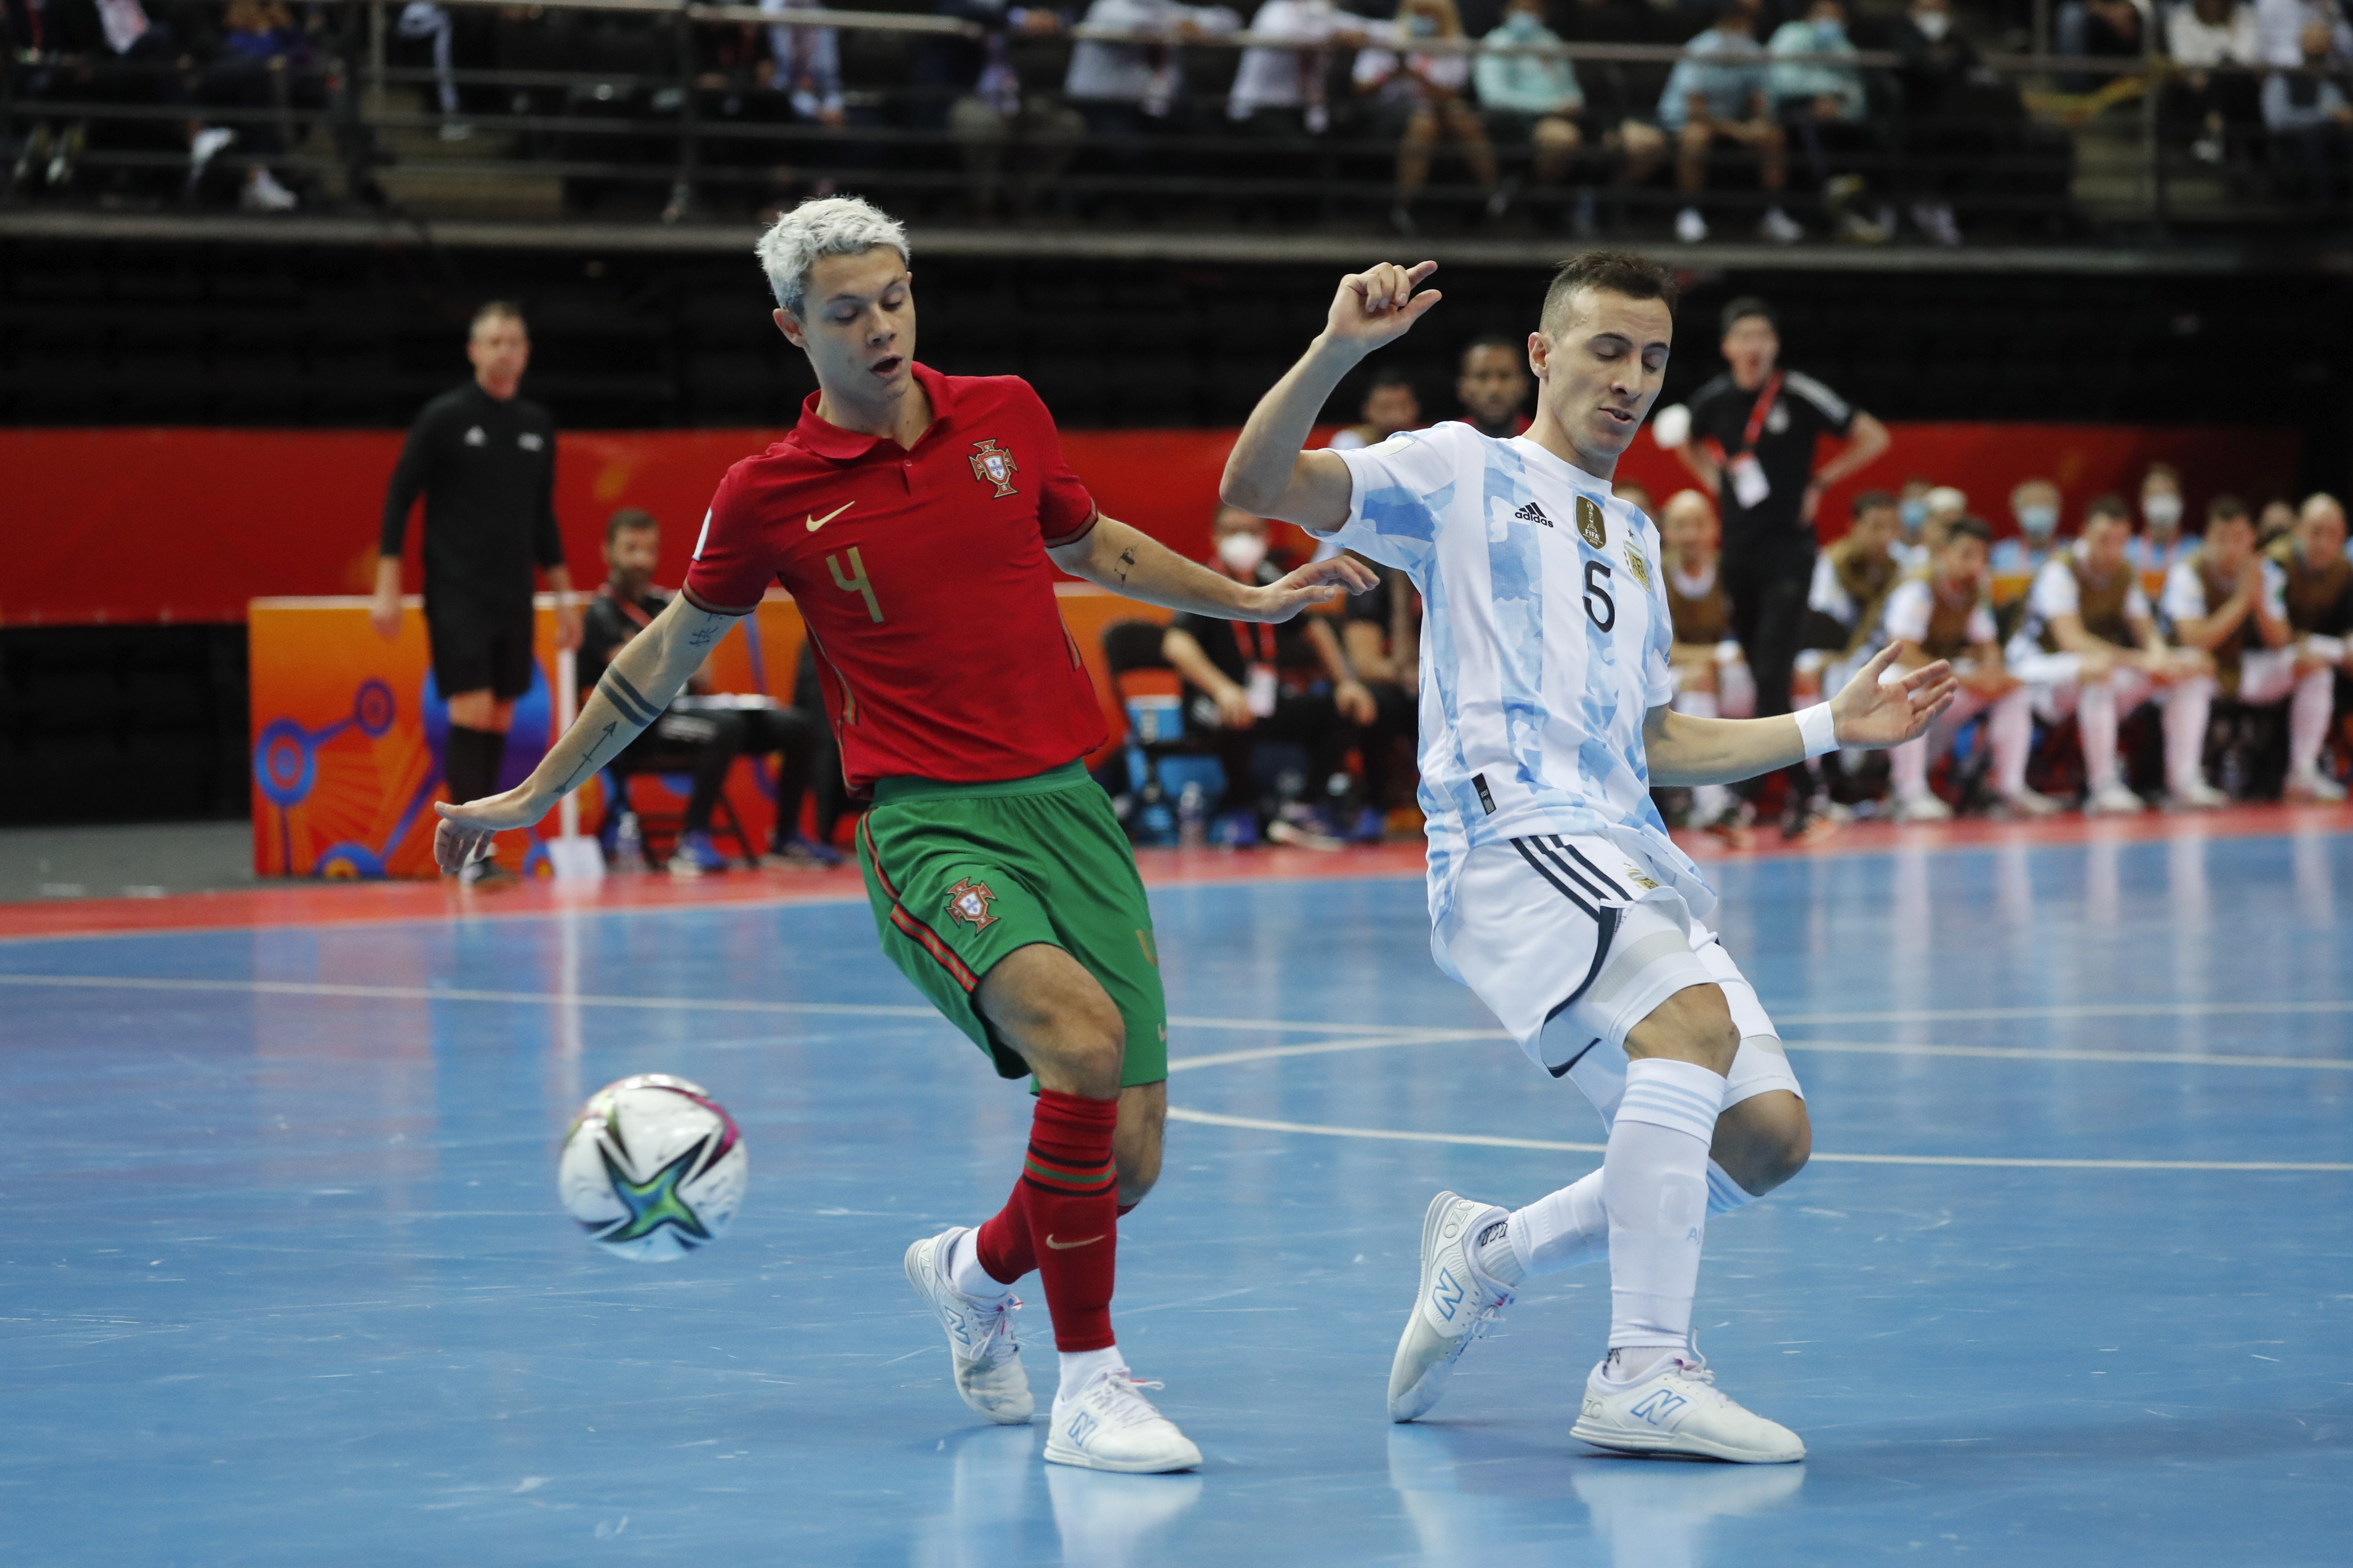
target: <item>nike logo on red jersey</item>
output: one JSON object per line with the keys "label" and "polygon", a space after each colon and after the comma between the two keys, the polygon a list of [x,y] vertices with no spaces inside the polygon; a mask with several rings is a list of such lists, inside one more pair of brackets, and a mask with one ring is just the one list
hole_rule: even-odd
{"label": "nike logo on red jersey", "polygon": [[808,531],[813,533],[854,506],[854,502],[847,503],[823,517],[807,516],[805,520]]}

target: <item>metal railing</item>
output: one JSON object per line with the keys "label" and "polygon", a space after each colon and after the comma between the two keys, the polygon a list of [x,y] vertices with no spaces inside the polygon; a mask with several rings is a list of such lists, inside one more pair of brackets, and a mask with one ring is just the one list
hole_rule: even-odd
{"label": "metal railing", "polygon": [[[571,0],[519,13],[507,0],[441,0],[454,43],[445,65],[428,38],[402,39],[397,7],[374,0],[326,0],[314,6],[307,64],[76,57],[16,47],[0,75],[0,201],[141,205],[271,205],[250,195],[259,176],[293,187],[306,208],[387,207],[423,216],[714,217],[750,215],[818,191],[857,190],[931,216],[1169,226],[1376,225],[1398,205],[1398,113],[1352,96],[1346,68],[1358,46],[1388,47],[1388,25],[1366,20],[1360,39],[1122,32],[1082,26],[1007,41],[1023,76],[1023,112],[1009,122],[957,105],[971,90],[918,78],[916,52],[984,45],[987,30],[955,17],[816,8],[776,11],[676,0]],[[2348,210],[2337,144],[2310,148],[2246,119],[2266,70],[2228,67],[2193,75],[2165,60],[1987,54],[1952,90],[1959,108],[1922,116],[1899,54],[1765,56],[1760,65],[1826,65],[1857,73],[1869,95],[1863,121],[1788,125],[1788,195],[1762,190],[1753,153],[1714,152],[1702,205],[1735,215],[1783,202],[1820,236],[1825,174],[1862,216],[1948,201],[1968,230],[2026,237],[2336,223]],[[1647,153],[1623,120],[1650,118],[1679,45],[1574,42],[1494,51],[1573,62],[1588,94],[1582,147],[1556,171],[1534,156],[1522,121],[1489,117],[1501,183],[1472,182],[1478,160],[1442,140],[1420,208],[1428,221],[1610,231],[1694,201],[1673,187],[1673,140]],[[1248,48],[1306,54],[1320,77],[1331,128],[1268,134],[1228,119],[1226,82]],[[830,29],[843,58],[839,102],[816,116],[759,76],[749,46],[765,27]],[[1175,89],[1158,114],[1060,94],[1069,51],[1085,44],[1139,50]],[[1416,38],[1414,55],[1459,56],[1490,47],[1468,39]],[[2184,119],[2211,102],[2232,111],[2220,138]]]}

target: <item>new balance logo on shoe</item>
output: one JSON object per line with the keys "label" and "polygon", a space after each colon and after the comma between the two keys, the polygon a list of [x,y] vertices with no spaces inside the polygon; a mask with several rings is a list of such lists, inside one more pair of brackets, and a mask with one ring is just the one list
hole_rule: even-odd
{"label": "new balance logo on shoe", "polygon": [[1655,1426],[1665,1426],[1672,1414],[1689,1402],[1686,1397],[1661,1388],[1646,1397],[1632,1407],[1630,1413]]}
{"label": "new balance logo on shoe", "polygon": [[1097,1419],[1090,1414],[1082,1412],[1074,1415],[1070,1424],[1069,1437],[1072,1447],[1082,1446],[1099,1425]]}
{"label": "new balance logo on shoe", "polygon": [[1555,526],[1552,521],[1545,515],[1538,505],[1533,501],[1513,513],[1514,520],[1534,522],[1549,528]]}
{"label": "new balance logo on shoe", "polygon": [[1464,1291],[1462,1285],[1455,1279],[1450,1269],[1440,1268],[1433,1289],[1432,1304],[1441,1321],[1451,1321],[1463,1299]]}

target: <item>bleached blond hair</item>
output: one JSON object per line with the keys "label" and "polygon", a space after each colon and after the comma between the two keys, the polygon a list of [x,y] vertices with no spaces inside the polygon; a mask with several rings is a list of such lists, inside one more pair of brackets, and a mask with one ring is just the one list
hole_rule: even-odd
{"label": "bleached blond hair", "polygon": [[879,247],[893,247],[904,261],[912,258],[904,226],[867,201],[853,196],[808,199],[783,216],[761,237],[754,248],[778,306],[797,318],[803,314],[810,271],[817,260],[828,256],[853,256]]}

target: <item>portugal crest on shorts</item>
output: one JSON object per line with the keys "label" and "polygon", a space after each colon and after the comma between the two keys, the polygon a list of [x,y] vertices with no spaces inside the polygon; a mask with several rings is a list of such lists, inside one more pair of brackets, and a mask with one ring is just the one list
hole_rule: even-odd
{"label": "portugal crest on shorts", "polygon": [[952,920],[969,926],[977,933],[997,919],[988,911],[996,895],[985,883],[964,879],[949,891],[945,902],[947,911]]}
{"label": "portugal crest on shorts", "polygon": [[1606,524],[1601,507],[1590,498],[1579,496],[1575,504],[1576,529],[1587,543],[1598,550],[1606,547]]}
{"label": "portugal crest on shorts", "polygon": [[1001,448],[996,439],[991,438],[973,443],[975,449],[969,459],[974,476],[980,482],[996,486],[992,500],[1014,496],[1017,492],[1010,477],[1018,469],[1013,456]]}

